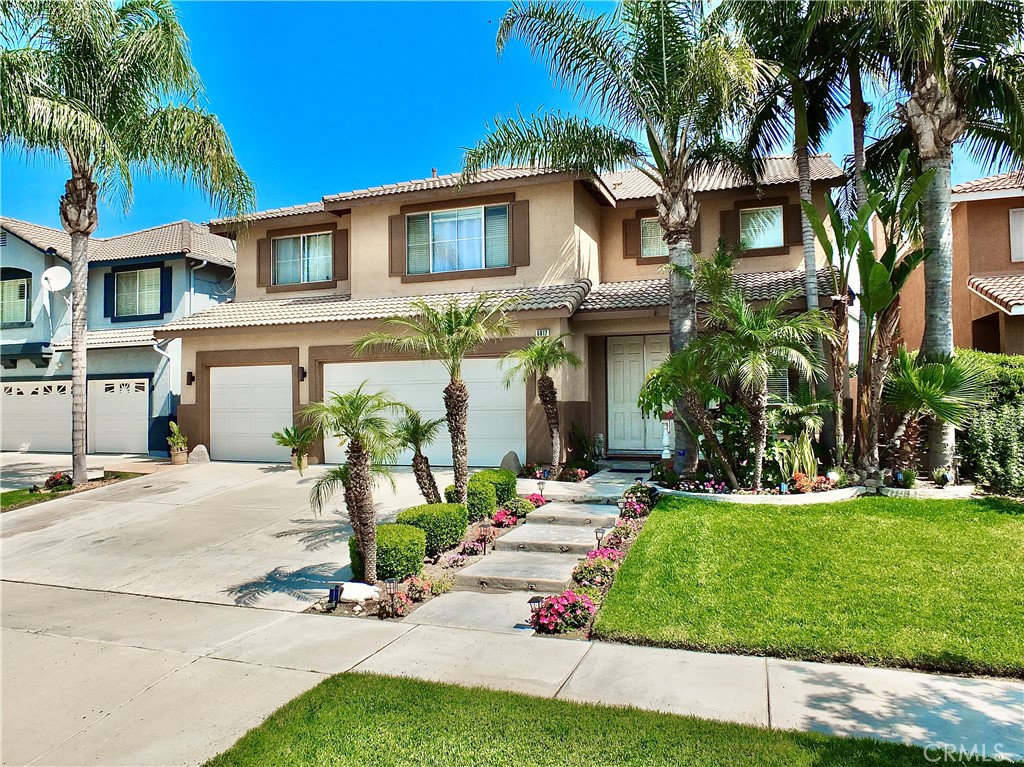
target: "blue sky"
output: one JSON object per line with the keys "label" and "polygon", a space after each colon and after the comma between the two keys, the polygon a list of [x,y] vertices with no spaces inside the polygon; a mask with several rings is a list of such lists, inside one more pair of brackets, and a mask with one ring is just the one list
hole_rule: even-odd
{"label": "blue sky", "polygon": [[[325,194],[428,176],[434,166],[442,173],[459,170],[462,150],[483,135],[493,115],[549,109],[574,110],[570,95],[553,90],[545,68],[515,42],[498,61],[494,45],[497,24],[507,5],[502,2],[329,2],[225,2],[219,1],[177,2],[192,47],[193,59],[207,87],[209,106],[223,121],[242,165],[257,184],[260,209],[310,202]],[[4,214],[59,228],[58,201],[68,174],[66,165],[55,159],[27,159],[5,152],[0,170],[0,209]],[[98,236],[108,236],[185,218],[203,222],[215,214],[203,195],[172,180],[137,178],[134,204],[127,217],[116,202],[101,205]],[[826,147],[838,161],[849,151],[849,127],[844,120]],[[984,174],[964,157],[954,166],[954,183]]]}

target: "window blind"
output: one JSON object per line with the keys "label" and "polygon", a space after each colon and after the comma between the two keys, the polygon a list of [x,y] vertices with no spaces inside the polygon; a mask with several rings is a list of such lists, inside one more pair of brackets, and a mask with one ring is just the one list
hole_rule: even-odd
{"label": "window blind", "polygon": [[744,249],[749,250],[779,247],[784,245],[783,209],[780,205],[771,207],[744,209],[740,211],[740,237]]}
{"label": "window blind", "polygon": [[641,257],[647,258],[668,256],[668,246],[664,238],[664,233],[658,218],[641,218]]}

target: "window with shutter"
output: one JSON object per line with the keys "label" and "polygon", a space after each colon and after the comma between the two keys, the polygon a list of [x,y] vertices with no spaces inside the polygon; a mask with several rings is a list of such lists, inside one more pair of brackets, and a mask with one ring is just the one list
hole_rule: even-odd
{"label": "window with shutter", "polygon": [[642,218],[640,223],[641,241],[641,257],[645,258],[664,257],[668,256],[668,247],[664,237],[664,233],[659,221],[656,217]]}
{"label": "window with shutter", "polygon": [[114,316],[120,318],[152,316],[161,314],[161,267],[150,268],[130,271],[116,272],[114,276]]}
{"label": "window with shutter", "polygon": [[0,323],[24,323],[29,321],[29,282],[27,278],[3,280],[0,284]]}
{"label": "window with shutter", "polygon": [[784,246],[783,206],[758,207],[739,210],[740,237],[744,250],[753,250],[779,247]]}
{"label": "window with shutter", "polygon": [[329,281],[333,279],[333,238],[331,232],[323,232],[287,237],[274,238],[271,242],[272,285],[288,285]]}
{"label": "window with shutter", "polygon": [[434,211],[406,215],[406,274],[415,275],[508,267],[510,262],[509,245],[509,205],[504,204]]}

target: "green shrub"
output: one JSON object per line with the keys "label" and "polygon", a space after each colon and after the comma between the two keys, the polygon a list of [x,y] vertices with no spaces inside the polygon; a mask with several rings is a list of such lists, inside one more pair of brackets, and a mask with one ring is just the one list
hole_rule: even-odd
{"label": "green shrub", "polygon": [[[419,574],[422,570],[426,547],[426,538],[424,532],[418,528],[403,524],[383,524],[377,526],[377,576],[379,580],[394,578],[402,580],[411,575]],[[363,564],[355,537],[348,540],[354,581],[362,581],[364,576]]]}
{"label": "green shrub", "polygon": [[1024,356],[987,353],[968,349],[956,349],[957,357],[974,360],[993,377],[992,386],[993,398],[988,408],[994,410],[1008,404],[1024,405]]}
{"label": "green shrub", "polygon": [[959,444],[960,451],[963,456],[963,473],[993,492],[1011,495],[1024,496],[1024,403],[985,409],[975,415]]}
{"label": "green shrub", "polygon": [[494,486],[497,505],[503,505],[516,496],[517,487],[515,474],[511,471],[502,469],[486,469],[475,473],[471,478],[489,482]]}
{"label": "green shrub", "polygon": [[422,530],[426,538],[426,555],[432,558],[457,545],[465,535],[468,525],[467,509],[464,505],[455,503],[445,503],[443,504],[426,504],[412,507],[398,514],[396,520],[400,524],[410,525]]}
{"label": "green shrub", "polygon": [[[469,522],[475,522],[487,517],[492,517],[497,509],[497,499],[494,485],[485,479],[478,479],[479,474],[470,477],[467,486],[467,510]],[[445,498],[448,503],[458,503],[455,485],[448,485],[444,491]]]}
{"label": "green shrub", "polygon": [[450,484],[444,489],[444,493],[445,501],[451,504],[459,502],[457,497],[456,488],[454,484]]}
{"label": "green shrub", "polygon": [[534,504],[524,498],[514,497],[502,504],[502,508],[510,512],[517,517],[524,518],[526,515],[535,510]]}

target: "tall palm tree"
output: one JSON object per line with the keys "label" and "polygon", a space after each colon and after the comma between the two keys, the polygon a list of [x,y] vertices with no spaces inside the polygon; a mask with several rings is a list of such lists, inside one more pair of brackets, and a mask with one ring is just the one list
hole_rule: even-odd
{"label": "tall palm tree", "polygon": [[489,340],[512,336],[517,324],[505,311],[516,306],[517,299],[500,300],[487,293],[482,293],[469,300],[450,297],[439,305],[422,298],[412,301],[411,315],[390,317],[382,322],[383,330],[369,333],[355,342],[355,350],[360,354],[375,348],[387,348],[399,352],[412,352],[424,358],[440,361],[451,379],[443,394],[449,432],[451,437],[454,478],[458,501],[464,504],[467,500],[468,462],[467,427],[469,392],[461,376],[462,364],[465,358]]}
{"label": "tall palm tree", "polygon": [[754,461],[753,484],[755,490],[760,490],[767,435],[766,411],[769,401],[768,380],[779,369],[794,369],[806,381],[823,374],[824,367],[811,346],[816,335],[830,340],[834,333],[827,315],[820,310],[809,310],[798,313],[788,313],[786,307],[799,293],[788,290],[755,308],[738,290],[726,295],[720,303],[711,306],[708,312],[718,330],[696,341],[697,353],[704,356],[714,377],[721,384],[734,383],[750,415],[754,444]]}
{"label": "tall palm tree", "polygon": [[444,417],[436,419],[423,419],[419,411],[409,408],[395,425],[395,436],[400,447],[413,451],[412,464],[413,472],[422,495],[427,503],[434,504],[442,501],[427,455],[423,454],[423,449],[435,441],[446,419]]}
{"label": "tall palm tree", "polygon": [[133,173],[158,174],[189,181],[205,191],[222,211],[241,216],[255,208],[255,188],[238,163],[220,121],[197,104],[203,93],[202,81],[191,63],[187,39],[170,0],[130,0],[116,5],[106,0],[4,0],[0,65],[0,142],[30,155],[57,155],[67,158],[71,173],[60,201],[60,220],[71,241],[72,293],[72,426],[73,482],[86,482],[86,361],[88,243],[98,224],[97,201],[102,193],[117,193],[127,211],[131,204]]}
{"label": "tall palm tree", "polygon": [[[486,165],[504,162],[544,167],[572,173],[589,174],[631,166],[652,181],[656,189],[655,202],[674,270],[669,273],[670,297],[669,324],[671,350],[681,350],[696,335],[696,296],[692,283],[692,232],[700,209],[693,189],[697,175],[712,168],[751,172],[751,162],[741,142],[728,140],[729,130],[747,115],[762,74],[759,61],[735,31],[704,14],[704,4],[695,0],[622,0],[611,12],[598,13],[580,3],[515,0],[498,28],[497,45],[500,54],[512,39],[523,40],[536,58],[548,65],[553,81],[567,88],[598,121],[552,113],[530,117],[496,118],[489,135],[466,152],[463,171],[467,180]],[[688,431],[679,427],[676,432],[676,467],[682,471],[682,454],[693,466],[697,457]]]}
{"label": "tall palm tree", "polygon": [[536,377],[537,394],[545,413],[551,444],[550,476],[555,479],[559,476],[561,465],[561,444],[557,390],[550,374],[554,370],[565,365],[575,368],[581,367],[582,361],[576,354],[566,348],[564,340],[571,334],[564,334],[556,337],[534,338],[529,345],[521,349],[514,350],[505,356],[505,362],[512,366],[503,380],[507,388],[517,378],[526,382],[532,376]]}
{"label": "tall palm tree", "polygon": [[[935,181],[929,186],[922,204],[924,244],[929,254],[924,262],[925,322],[920,352],[927,358],[943,359],[953,352],[952,313],[952,222],[950,190],[950,172],[954,147],[962,142],[974,157],[989,165],[1020,164],[1024,158],[1024,58],[1021,47],[1024,7],[1020,0],[889,0],[868,4],[878,26],[889,32],[883,41],[890,71],[906,96],[895,117],[901,134],[894,137],[893,147],[913,146],[923,171],[935,170]],[[930,468],[950,465],[954,447],[954,428],[935,420],[929,434]]]}
{"label": "tall palm tree", "polygon": [[322,476],[315,484],[310,495],[311,505],[318,514],[340,485],[344,487],[344,499],[364,567],[364,580],[370,584],[376,583],[376,520],[372,492],[376,478],[387,475],[386,465],[394,462],[398,448],[389,414],[404,407],[385,393],[364,391],[365,381],[354,390],[342,393],[331,393],[324,401],[308,404],[302,413],[320,434],[340,439],[346,449],[346,463]]}

